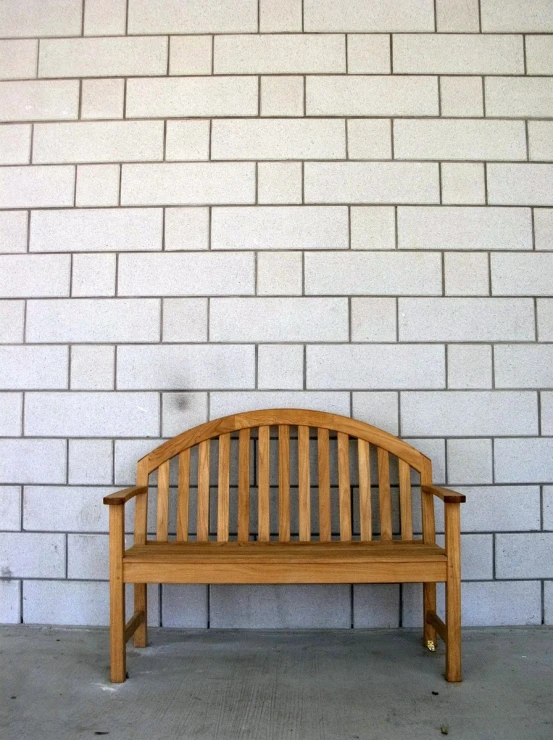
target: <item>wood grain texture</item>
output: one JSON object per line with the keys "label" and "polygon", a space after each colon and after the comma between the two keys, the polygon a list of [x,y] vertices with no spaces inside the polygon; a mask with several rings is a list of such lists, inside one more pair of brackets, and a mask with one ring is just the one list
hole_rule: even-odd
{"label": "wood grain texture", "polygon": [[310,501],[311,497],[310,484],[310,450],[309,427],[301,425],[298,429],[298,457],[299,489],[298,493],[299,499],[299,540],[305,542],[311,540],[311,508]]}
{"label": "wood grain texture", "polygon": [[319,505],[319,540],[322,542],[330,542],[331,538],[331,515],[330,492],[330,470],[329,447],[329,431],[325,428],[318,428],[318,483]]}
{"label": "wood grain texture", "polygon": [[249,538],[250,520],[250,428],[240,429],[239,436],[239,468],[238,475],[239,479],[238,486],[238,542],[247,542]]}
{"label": "wood grain texture", "polygon": [[404,461],[399,459],[399,479],[400,511],[401,537],[405,540],[413,540],[412,506],[411,481],[411,470],[409,465]]}
{"label": "wood grain texture", "polygon": [[126,672],[125,603],[125,591],[123,571],[124,535],[124,508],[119,506],[111,506],[109,510],[109,556],[110,578],[110,673],[112,682],[117,683],[125,682]]}
{"label": "wood grain texture", "polygon": [[369,443],[364,440],[358,439],[358,465],[359,487],[360,527],[360,537],[361,541],[372,541],[372,513],[371,490],[370,451]]}
{"label": "wood grain texture", "polygon": [[349,438],[347,434],[338,431],[338,467],[339,489],[339,508],[340,530],[340,539],[343,541],[349,541],[352,537],[351,508],[350,462],[349,449]]}
{"label": "wood grain texture", "polygon": [[197,540],[200,542],[209,540],[209,492],[210,470],[210,440],[205,440],[198,445],[198,480],[197,523]]}
{"label": "wood grain texture", "polygon": [[258,537],[259,541],[264,542],[269,541],[270,537],[270,428],[267,426],[260,426],[258,433]]}
{"label": "wood grain texture", "polygon": [[187,449],[179,454],[178,477],[177,514],[177,541],[187,541],[189,528],[189,511],[190,503],[189,499],[190,485],[190,449]]}
{"label": "wood grain texture", "polygon": [[168,537],[169,505],[169,489],[170,461],[166,461],[159,466],[158,473],[157,517],[157,540],[161,542],[167,541]]}
{"label": "wood grain texture", "polygon": [[279,475],[279,541],[287,543],[290,539],[290,431],[289,426],[284,425],[278,427],[278,435],[279,455],[278,459]]}
{"label": "wood grain texture", "polygon": [[384,541],[392,539],[392,523],[391,500],[390,481],[389,458],[389,452],[379,447],[377,454],[378,465],[379,500],[380,514],[380,538]]}
{"label": "wood grain texture", "polygon": [[445,540],[447,559],[446,606],[446,624],[447,634],[446,657],[446,679],[450,682],[458,682],[462,681],[461,656],[461,564],[460,541],[460,503],[445,503]]}
{"label": "wood grain texture", "polygon": [[228,542],[229,534],[229,518],[230,496],[229,488],[230,480],[230,434],[224,434],[219,437],[218,464],[218,480],[217,503],[217,540],[221,542]]}

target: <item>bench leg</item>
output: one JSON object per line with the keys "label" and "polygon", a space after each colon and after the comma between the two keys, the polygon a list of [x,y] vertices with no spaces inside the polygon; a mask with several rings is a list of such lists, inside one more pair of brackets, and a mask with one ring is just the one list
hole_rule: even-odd
{"label": "bench leg", "polygon": [[436,648],[437,642],[437,634],[435,629],[427,620],[427,614],[430,612],[436,612],[436,583],[431,582],[423,584],[423,618],[424,630],[423,645],[433,652]]}
{"label": "bench leg", "polygon": [[137,648],[144,648],[147,644],[147,585],[140,583],[138,584],[134,584],[134,609],[135,613],[144,612],[144,620],[135,631],[134,636],[134,646]]}
{"label": "bench leg", "polygon": [[460,561],[460,504],[447,503],[446,508],[446,548],[448,561],[447,568],[446,597],[446,630],[447,634],[446,653],[446,679],[450,682],[458,682],[462,681],[461,668],[461,584]]}
{"label": "bench leg", "polygon": [[111,681],[115,683],[121,683],[125,681],[126,675],[125,619],[125,586],[123,579],[124,524],[123,513],[123,506],[110,506],[110,640],[110,668]]}

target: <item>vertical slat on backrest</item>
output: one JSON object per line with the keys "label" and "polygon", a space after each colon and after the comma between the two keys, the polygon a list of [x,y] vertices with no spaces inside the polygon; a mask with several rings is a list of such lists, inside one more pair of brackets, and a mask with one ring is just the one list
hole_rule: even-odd
{"label": "vertical slat on backrest", "polygon": [[413,540],[412,510],[411,483],[410,472],[410,467],[408,463],[400,459],[399,466],[400,507],[401,531],[401,536],[403,540]]}
{"label": "vertical slat on backrest", "polygon": [[322,428],[318,428],[318,483],[319,505],[319,540],[323,542],[327,542],[331,541],[331,519],[330,496],[330,472],[329,449],[329,430]]}
{"label": "vertical slat on backrest", "polygon": [[218,473],[217,517],[217,540],[224,542],[228,541],[229,531],[229,492],[230,470],[230,434],[222,434],[219,438]]}
{"label": "vertical slat on backrest", "polygon": [[250,428],[240,429],[239,436],[238,500],[238,542],[247,542],[249,539],[249,524],[250,484],[249,480],[250,470]]}
{"label": "vertical slat on backrest", "polygon": [[162,542],[167,542],[168,538],[168,523],[169,501],[169,483],[170,461],[168,460],[159,466],[158,471],[158,485],[157,508],[157,541]]}
{"label": "vertical slat on backrest", "polygon": [[198,490],[197,513],[197,541],[204,542],[208,540],[209,532],[209,476],[210,454],[210,439],[199,443],[198,462]]}
{"label": "vertical slat on backrest", "polygon": [[310,495],[310,450],[309,427],[305,426],[298,426],[298,457],[299,479],[299,537],[300,541],[310,541],[311,537],[311,518]]}
{"label": "vertical slat on backrest", "polygon": [[351,541],[351,496],[350,479],[349,456],[349,437],[346,433],[338,432],[338,466],[339,488],[340,529],[340,537],[341,541]]}
{"label": "vertical slat on backrest", "polygon": [[392,526],[390,485],[389,454],[386,450],[378,447],[378,467],[379,489],[380,521],[380,539],[384,541],[392,539]]}
{"label": "vertical slat on backrest", "polygon": [[269,541],[270,537],[270,430],[269,426],[259,426],[258,443],[258,540],[264,542]]}
{"label": "vertical slat on backrest", "polygon": [[189,499],[190,477],[190,449],[188,448],[179,454],[178,483],[177,516],[177,541],[187,541],[188,537],[189,521]]}
{"label": "vertical slat on backrest", "polygon": [[290,539],[290,430],[288,425],[279,425],[278,429],[279,457],[279,541],[287,543]]}
{"label": "vertical slat on backrest", "polygon": [[371,495],[370,449],[369,444],[366,440],[358,439],[358,463],[359,485],[360,525],[360,541],[372,541],[372,518]]}

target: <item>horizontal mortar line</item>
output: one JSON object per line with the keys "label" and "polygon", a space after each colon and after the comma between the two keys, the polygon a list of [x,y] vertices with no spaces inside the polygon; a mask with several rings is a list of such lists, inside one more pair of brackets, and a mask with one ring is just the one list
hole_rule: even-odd
{"label": "horizontal mortar line", "polygon": [[[281,115],[269,115],[260,117],[256,115],[212,115],[152,116],[148,117],[140,116],[111,118],[113,117],[61,119],[48,119],[28,120],[20,119],[0,121],[1,126],[14,126],[33,123],[40,124],[59,124],[132,122],[203,121],[207,120],[240,121],[245,119],[263,121],[278,120],[295,122],[309,120],[324,120],[333,121],[338,119],[351,120],[395,120],[396,118],[423,122],[434,120],[439,121],[455,121],[480,122],[489,120],[511,122],[523,122],[529,119],[533,121],[552,122],[553,116],[517,116],[509,117],[505,116],[445,115],[400,115],[391,113],[353,114],[341,113],[343,114]],[[111,79],[103,77],[101,81]]]}
{"label": "horizontal mortar line", "polygon": [[[19,576],[15,575],[8,578],[0,578],[0,581],[47,582],[78,583],[102,583],[109,584],[109,578],[107,575],[105,579],[76,577],[72,578],[57,577],[25,576]],[[468,579],[462,578],[462,583],[509,583],[521,582],[525,583],[532,582],[552,581],[551,576],[534,576],[532,577],[494,578]],[[205,583],[200,585],[212,586],[218,584]],[[371,585],[371,581],[367,581],[367,584],[354,584],[357,585]],[[292,584],[279,584],[285,587]],[[342,585],[340,584],[326,584],[329,585]],[[104,626],[108,626],[107,621]],[[170,584],[161,584],[165,586]],[[332,541],[340,541],[337,539]]]}
{"label": "horizontal mortar line", "polygon": [[303,344],[311,347],[336,346],[366,347],[385,346],[419,347],[428,345],[435,346],[475,344],[485,346],[493,345],[500,346],[526,346],[547,347],[551,346],[551,340],[540,342],[519,339],[511,340],[506,339],[500,340],[477,340],[425,339],[400,341],[392,340],[379,340],[369,341],[365,340],[309,339],[267,339],[231,340],[177,340],[169,342],[157,340],[150,340],[116,341],[107,338],[95,341],[89,340],[58,340],[26,342],[17,342],[1,343],[0,347],[11,347],[15,348],[26,347],[64,347],[83,346],[94,347],[98,346],[137,347],[215,347],[233,346],[252,347],[259,344],[266,345],[285,346]]}
{"label": "horizontal mortar line", "polygon": [[523,68],[517,72],[501,72],[493,70],[467,71],[450,71],[446,69],[438,70],[434,68],[427,71],[411,71],[407,70],[348,72],[344,69],[320,70],[298,68],[288,71],[283,71],[281,66],[280,71],[260,70],[243,71],[223,70],[211,73],[169,73],[138,71],[134,73],[124,72],[103,73],[99,71],[92,71],[88,74],[59,75],[31,77],[1,78],[3,82],[49,81],[94,80],[124,79],[129,80],[171,79],[175,80],[221,78],[270,77],[321,77],[368,78],[375,77],[392,79],[399,77],[436,77],[440,76],[455,77],[516,78],[523,78],[527,79],[552,77],[550,73],[539,72],[526,74]]}

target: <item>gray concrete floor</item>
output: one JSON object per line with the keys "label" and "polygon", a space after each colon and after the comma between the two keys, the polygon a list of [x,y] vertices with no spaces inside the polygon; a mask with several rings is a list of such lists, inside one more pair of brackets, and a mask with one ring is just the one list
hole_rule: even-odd
{"label": "gray concrete floor", "polygon": [[175,738],[205,740],[385,740],[443,738],[442,725],[455,740],[551,740],[553,736],[553,630],[546,628],[467,630],[463,633],[465,682],[455,685],[447,684],[443,678],[444,650],[442,645],[434,655],[421,647],[419,632],[402,630],[289,632],[150,630],[151,646],[141,651],[128,646],[129,681],[117,686],[108,682],[108,631],[21,627],[0,628],[0,737],[4,740],[67,740],[105,736],[110,740],[171,740]]}

